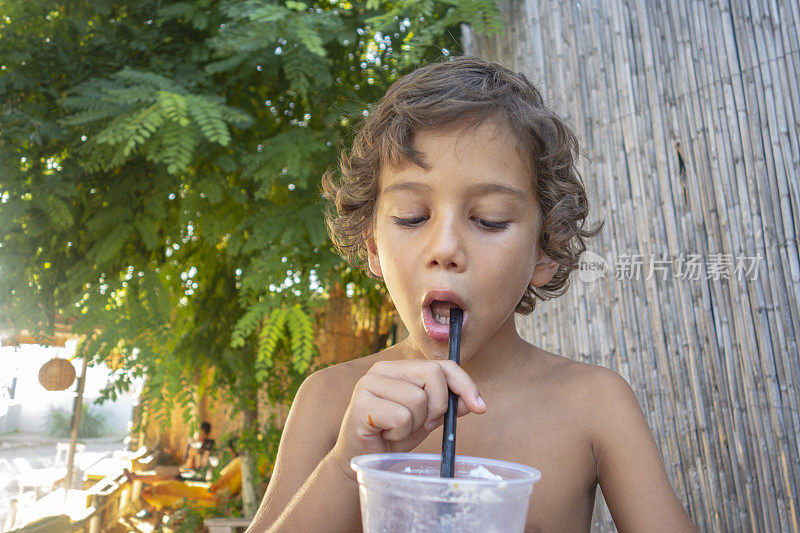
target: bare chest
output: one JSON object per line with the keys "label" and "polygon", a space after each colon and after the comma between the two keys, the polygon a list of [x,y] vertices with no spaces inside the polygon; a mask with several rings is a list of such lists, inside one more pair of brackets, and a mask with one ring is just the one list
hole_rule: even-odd
{"label": "bare chest", "polygon": [[[470,414],[457,420],[456,454],[499,459],[529,465],[541,471],[543,477],[534,487],[529,510],[527,531],[589,531],[596,486],[596,467],[589,439],[578,420],[568,413],[551,409],[538,413],[530,412],[509,416],[490,411],[483,415]],[[413,451],[422,453],[441,453],[442,429],[438,428]],[[504,424],[503,420],[514,420]]]}

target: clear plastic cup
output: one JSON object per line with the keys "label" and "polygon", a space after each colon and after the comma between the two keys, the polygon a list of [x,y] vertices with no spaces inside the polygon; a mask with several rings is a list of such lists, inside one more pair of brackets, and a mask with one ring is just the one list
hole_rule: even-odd
{"label": "clear plastic cup", "polygon": [[441,455],[432,454],[396,453],[364,455],[353,458],[350,462],[358,477],[363,530],[367,533],[402,532],[440,532],[461,533],[524,532],[533,485],[541,478],[541,473],[536,469],[523,465],[504,461],[464,456],[455,456],[455,478],[440,478]]}

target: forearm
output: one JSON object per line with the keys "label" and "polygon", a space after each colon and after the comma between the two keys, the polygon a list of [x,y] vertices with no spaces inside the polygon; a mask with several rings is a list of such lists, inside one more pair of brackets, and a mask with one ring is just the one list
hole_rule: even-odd
{"label": "forearm", "polygon": [[342,470],[328,453],[275,520],[270,519],[278,513],[270,510],[270,502],[264,502],[247,533],[261,533],[267,531],[274,533],[306,531],[320,531],[343,532],[360,531],[360,509],[357,483]]}

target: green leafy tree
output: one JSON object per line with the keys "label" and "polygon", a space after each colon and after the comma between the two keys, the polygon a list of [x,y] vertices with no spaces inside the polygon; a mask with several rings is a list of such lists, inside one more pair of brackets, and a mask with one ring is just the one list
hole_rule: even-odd
{"label": "green leafy tree", "polygon": [[[57,318],[71,322],[73,331],[85,335],[78,354],[98,360],[121,357],[117,381],[105,394],[112,398],[138,376],[147,376],[144,400],[152,405],[191,404],[199,394],[224,394],[245,416],[246,428],[256,428],[258,391],[266,389],[273,402],[289,400],[315,360],[313,306],[324,303],[335,283],[351,282],[355,296],[375,301],[381,287],[348,269],[334,253],[325,231],[319,201],[319,176],[333,165],[357,122],[396,78],[421,63],[459,52],[459,24],[470,23],[478,31],[499,32],[497,7],[489,0],[417,0],[350,2],[243,1],[81,0],[55,4],[39,0],[0,0],[0,329],[48,334]],[[253,483],[245,483],[245,511],[254,512]],[[245,474],[253,471],[253,461],[245,449]]]}

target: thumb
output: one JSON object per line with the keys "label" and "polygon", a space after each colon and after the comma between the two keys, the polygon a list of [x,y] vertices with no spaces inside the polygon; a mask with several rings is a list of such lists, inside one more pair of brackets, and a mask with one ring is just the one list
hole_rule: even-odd
{"label": "thumb", "polygon": [[471,412],[478,414],[484,414],[487,410],[487,405],[480,395],[476,393],[474,396],[468,397],[459,397],[458,405],[457,416],[461,417]]}

